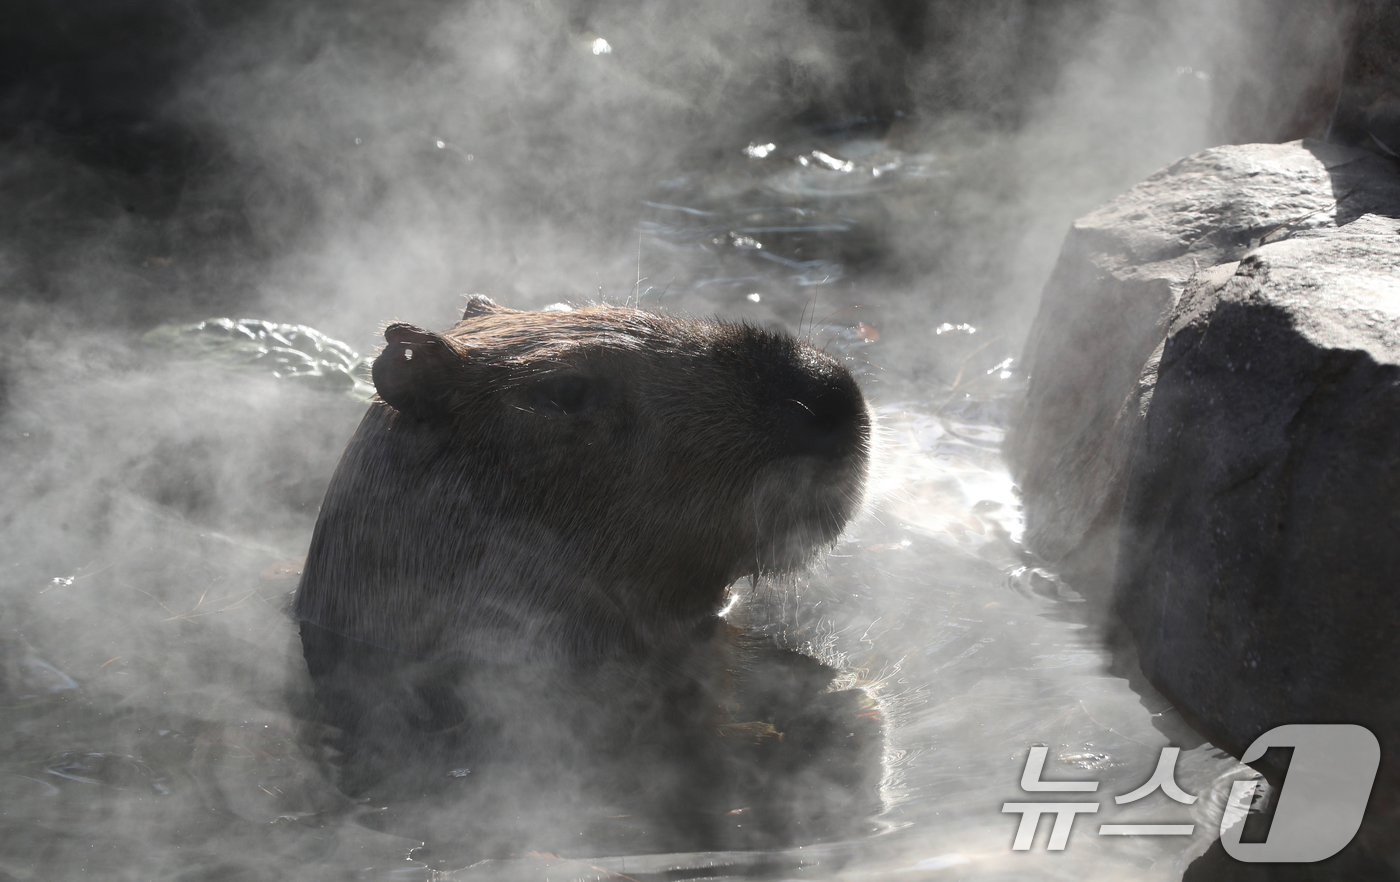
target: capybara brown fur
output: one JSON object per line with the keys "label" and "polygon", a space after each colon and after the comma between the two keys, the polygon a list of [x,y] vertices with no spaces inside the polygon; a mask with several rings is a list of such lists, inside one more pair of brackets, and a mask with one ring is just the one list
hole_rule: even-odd
{"label": "capybara brown fur", "polygon": [[[823,748],[856,736],[843,721],[800,724],[822,708],[857,717],[859,695],[828,691],[832,668],[736,632],[719,614],[735,580],[796,571],[834,540],[862,503],[870,454],[871,416],[855,380],[838,361],[789,336],[745,325],[674,317],[611,304],[540,313],[509,310],[477,295],[458,324],[442,334],[392,323],[372,372],[378,393],[337,467],[320,512],[294,607],[322,719],[338,730],[344,789],[374,794],[382,784],[470,777],[482,788],[492,766],[511,765],[517,777],[535,761],[540,789],[567,779],[589,789],[605,778],[630,806],[640,792],[674,792],[693,834],[704,811],[743,808],[757,758],[836,788],[852,773],[843,747]],[[723,839],[696,833],[692,840],[710,846]],[[856,784],[870,792],[872,771]]]}

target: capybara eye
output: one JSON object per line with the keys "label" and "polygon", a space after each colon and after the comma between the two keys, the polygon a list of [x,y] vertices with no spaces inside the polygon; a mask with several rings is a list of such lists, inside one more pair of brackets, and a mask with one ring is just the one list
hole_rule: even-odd
{"label": "capybara eye", "polygon": [[565,375],[542,379],[531,386],[528,393],[529,404],[533,409],[568,414],[574,414],[596,406],[601,398],[600,390],[597,384],[585,377],[577,375]]}

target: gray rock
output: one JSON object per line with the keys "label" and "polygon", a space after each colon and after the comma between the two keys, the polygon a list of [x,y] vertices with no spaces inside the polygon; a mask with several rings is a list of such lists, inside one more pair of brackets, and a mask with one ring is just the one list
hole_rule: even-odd
{"label": "gray rock", "polygon": [[1400,196],[1400,178],[1392,162],[1358,151],[1307,142],[1218,148],[1186,158],[1075,223],[1046,291],[1025,357],[1031,374],[1026,407],[1006,446],[1026,503],[1026,543],[1091,596],[1116,595],[1117,609],[1137,643],[1145,674],[1224,747],[1240,750],[1266,729],[1290,720],[1358,720],[1400,733],[1400,728],[1400,465]]}
{"label": "gray rock", "polygon": [[1368,726],[1382,742],[1381,775],[1358,844],[1365,860],[1393,860],[1400,805],[1400,561],[1400,163],[1361,151],[1306,142],[1217,148],[1180,161],[1075,224],[1045,292],[1024,359],[1031,376],[1025,410],[1008,438],[1007,453],[1026,505],[1026,543],[1108,611],[1111,597],[1148,679],[1214,743],[1239,755],[1262,732],[1289,722],[1353,722]]}
{"label": "gray rock", "polygon": [[1118,553],[1118,524],[1134,432],[1155,382],[1155,360],[1177,300],[1192,277],[1214,278],[1258,245],[1313,231],[1333,230],[1377,206],[1400,200],[1400,183],[1389,161],[1360,151],[1313,142],[1220,147],[1181,160],[1074,223],[1044,294],[1023,358],[1030,377],[1025,410],[1007,440],[1006,454],[1025,498],[1027,526],[1026,545],[1090,593],[1104,599]]}
{"label": "gray rock", "polygon": [[1189,285],[1174,313],[1156,373],[1155,387],[1137,438],[1120,521],[1122,533],[1115,591],[1118,611],[1137,641],[1143,670],[1154,683],[1203,724],[1218,743],[1238,752],[1269,728],[1291,722],[1361,721],[1382,737],[1400,735],[1400,465],[1400,219],[1368,213],[1341,227],[1312,229],[1256,250]]}

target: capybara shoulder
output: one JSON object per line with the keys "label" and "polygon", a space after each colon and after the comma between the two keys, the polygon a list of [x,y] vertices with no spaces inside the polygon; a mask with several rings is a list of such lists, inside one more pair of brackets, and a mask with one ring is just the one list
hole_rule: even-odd
{"label": "capybara shoulder", "polygon": [[869,456],[871,418],[854,378],[834,359],[789,336],[745,325],[662,315],[628,307],[599,305],[568,311],[527,312],[505,309],[477,295],[457,325],[441,334],[404,324],[390,324],[372,372],[378,395],[343,454],[323,503],[293,610],[301,621],[342,638],[408,656],[496,664],[658,651],[713,631],[726,587],[742,576],[799,569],[836,536],[861,503]]}

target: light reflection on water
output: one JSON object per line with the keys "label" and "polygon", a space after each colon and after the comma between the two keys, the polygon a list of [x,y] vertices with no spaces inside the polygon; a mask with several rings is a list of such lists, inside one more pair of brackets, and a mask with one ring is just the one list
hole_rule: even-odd
{"label": "light reflection on water", "polygon": [[[29,377],[6,427],[6,471],[19,476],[7,516],[4,630],[0,637],[0,880],[72,877],[203,879],[429,878],[429,867],[410,859],[415,840],[372,830],[375,806],[352,804],[327,783],[299,745],[286,682],[300,651],[284,606],[310,532],[321,482],[363,408],[347,397],[207,365],[121,355],[123,344],[87,338],[43,343],[54,370]],[[877,406],[883,451],[871,508],[813,574],[739,604],[733,618],[836,662],[881,701],[888,724],[887,808],[877,836],[768,854],[604,856],[578,861],[539,856],[439,868],[462,880],[709,877],[957,879],[1175,879],[1214,837],[1230,781],[1250,772],[1190,734],[1158,695],[1135,693],[1092,627],[1081,596],[1022,553],[1019,501],[997,453],[1021,382],[1004,349],[957,316],[922,333],[947,369],[939,381],[911,378],[874,328],[839,313],[828,322],[805,320],[801,332],[850,357]],[[809,311],[813,290],[848,279],[846,264],[878,251],[871,225],[898,200],[936,199],[936,162],[868,140],[752,152],[737,171],[664,185],[639,228],[669,285],[641,283],[638,298],[694,311],[792,317]],[[1099,813],[1077,819],[1066,851],[1046,852],[1047,819],[1030,853],[1010,850],[1019,816],[1001,812],[1004,802],[1079,800],[1090,794],[1025,794],[1017,787],[1029,747],[1050,747],[1046,776],[1098,780]],[[1183,748],[1175,778],[1198,802],[1184,807],[1159,794],[1120,808],[1111,799],[1143,784],[1171,743]],[[1192,837],[1099,837],[1099,823],[1194,823]],[[66,540],[28,543],[24,516],[64,525]],[[150,412],[146,437],[113,436],[129,412]],[[48,429],[76,411],[85,422],[56,435]],[[168,473],[176,461],[204,463],[186,475]],[[118,354],[105,363],[91,354],[104,346]]]}
{"label": "light reflection on water", "polygon": [[[1158,795],[1118,808],[1109,797],[1126,793],[1148,779],[1161,748],[1172,743],[1154,724],[1154,711],[1167,710],[1158,696],[1142,699],[1109,670],[1113,660],[1087,624],[1081,600],[1073,590],[1029,568],[1015,542],[1020,534],[1019,508],[1007,474],[983,441],[996,437],[1001,425],[962,414],[936,416],[906,406],[881,409],[887,433],[896,447],[889,494],[830,560],[823,575],[804,588],[798,622],[820,618],[836,652],[853,668],[870,673],[891,718],[892,781],[888,833],[852,849],[862,857],[851,871],[910,869],[923,859],[956,852],[971,862],[947,870],[955,878],[1176,878],[1213,837],[1230,779],[1248,772],[1207,745],[1188,741],[1177,765],[1177,779],[1187,791],[1205,797],[1188,809]],[[1049,745],[1051,762],[1044,777],[1100,780],[1098,814],[1077,819],[1069,847],[1061,854],[1045,853],[1046,820],[1032,853],[1012,854],[1010,844],[1019,816],[1000,813],[1004,802],[1084,800],[1087,794],[1025,794],[1017,786],[1030,745]],[[1195,837],[1108,840],[1094,835],[1100,823],[1196,823]]]}

